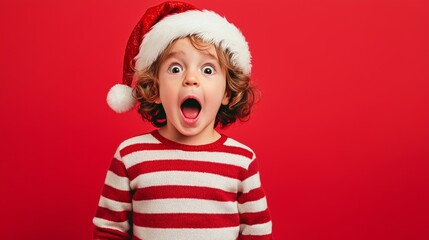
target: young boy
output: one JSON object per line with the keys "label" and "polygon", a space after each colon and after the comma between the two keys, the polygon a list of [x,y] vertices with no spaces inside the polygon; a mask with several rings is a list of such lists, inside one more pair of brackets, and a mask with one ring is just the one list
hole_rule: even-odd
{"label": "young boy", "polygon": [[271,239],[271,221],[264,193],[261,186],[255,154],[250,148],[216,131],[215,127],[219,124],[223,127],[248,116],[254,100],[253,89],[249,84],[251,67],[248,46],[241,32],[224,18],[211,11],[199,10],[189,4],[178,2],[166,2],[148,10],[135,28],[128,43],[124,63],[124,84],[115,85],[108,94],[108,103],[117,113],[132,109],[138,98],[139,112],[143,118],[152,122],[159,130],[131,138],[121,143],[116,152],[108,172],[97,212],[93,221],[95,225],[94,239],[190,240],[248,240]]}

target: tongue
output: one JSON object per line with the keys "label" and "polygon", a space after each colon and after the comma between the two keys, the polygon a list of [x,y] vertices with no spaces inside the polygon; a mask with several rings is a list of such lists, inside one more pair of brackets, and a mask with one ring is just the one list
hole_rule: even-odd
{"label": "tongue", "polygon": [[197,107],[183,107],[182,110],[183,115],[187,118],[192,119],[198,118],[197,117],[199,113],[199,111]]}

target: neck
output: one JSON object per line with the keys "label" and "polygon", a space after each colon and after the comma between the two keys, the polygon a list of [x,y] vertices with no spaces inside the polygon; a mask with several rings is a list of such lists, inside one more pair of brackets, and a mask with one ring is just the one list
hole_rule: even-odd
{"label": "neck", "polygon": [[188,145],[200,145],[209,144],[214,142],[218,140],[221,136],[215,129],[211,129],[211,131],[205,131],[205,132],[193,135],[184,135],[175,129],[171,130],[171,128],[167,126],[165,126],[160,128],[158,132],[165,138],[177,143]]}

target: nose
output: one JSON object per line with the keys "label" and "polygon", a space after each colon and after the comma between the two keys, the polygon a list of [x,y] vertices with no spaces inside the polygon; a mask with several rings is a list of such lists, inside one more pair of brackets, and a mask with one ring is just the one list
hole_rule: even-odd
{"label": "nose", "polygon": [[188,71],[183,82],[183,85],[186,86],[199,86],[199,81],[197,73],[193,71]]}

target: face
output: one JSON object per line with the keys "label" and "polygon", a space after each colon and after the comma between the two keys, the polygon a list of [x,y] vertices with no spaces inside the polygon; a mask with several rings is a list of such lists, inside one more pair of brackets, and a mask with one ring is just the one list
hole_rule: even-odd
{"label": "face", "polygon": [[[159,91],[160,96],[158,100],[163,106],[167,116],[167,125],[160,130],[165,137],[175,140],[180,141],[184,139],[193,139],[195,144],[212,142],[217,134],[214,128],[215,118],[221,104],[228,105],[228,98],[226,94],[226,75],[219,62],[215,47],[211,45],[206,49],[200,50],[195,48],[187,37],[175,41],[160,66],[158,75]],[[192,144],[192,141],[185,142]]]}

